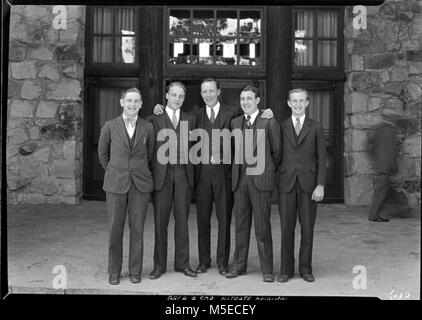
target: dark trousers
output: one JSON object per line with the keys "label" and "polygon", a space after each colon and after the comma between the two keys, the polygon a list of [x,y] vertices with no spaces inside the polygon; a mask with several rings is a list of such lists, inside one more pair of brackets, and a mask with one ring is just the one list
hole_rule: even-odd
{"label": "dark trousers", "polygon": [[298,216],[301,230],[301,236],[299,258],[299,274],[312,273],[312,260],[313,238],[316,215],[316,203],[311,199],[313,194],[305,192],[301,187],[297,179],[295,185],[289,193],[279,193],[279,210],[281,222],[281,261],[280,274],[293,276],[294,272],[294,243],[296,222]]}
{"label": "dark trousers", "polygon": [[369,218],[372,219],[377,217],[379,212],[383,205],[387,197],[388,193],[390,189],[390,179],[388,174],[380,173],[379,175],[374,178],[374,192],[372,201],[371,206],[369,212]]}
{"label": "dark trousers", "polygon": [[122,194],[106,193],[106,204],[110,227],[109,242],[108,274],[120,274],[122,269],[123,247],[123,238],[126,215],[127,212],[129,219],[130,238],[129,243],[129,275],[139,275],[142,273],[143,257],[143,236],[144,226],[150,195],[150,193],[142,193],[132,184],[129,190],[126,194]]}
{"label": "dark trousers", "polygon": [[246,272],[250,238],[250,234],[252,219],[252,215],[254,220],[255,232],[262,274],[273,273],[273,253],[271,229],[270,219],[271,209],[271,192],[261,191],[257,190],[254,185],[251,176],[247,176],[244,171],[241,175],[238,187],[234,195],[235,229],[235,249],[233,261],[231,269],[241,272]]}
{"label": "dark trousers", "polygon": [[167,265],[168,227],[171,209],[173,208],[175,223],[174,237],[175,245],[175,258],[174,269],[179,271],[184,269],[189,268],[189,239],[188,220],[192,190],[188,182],[185,167],[176,165],[178,166],[168,166],[165,180],[162,189],[153,193],[154,218],[155,224],[154,264],[154,269],[162,272],[166,271]]}
{"label": "dark trousers", "polygon": [[228,266],[230,250],[230,228],[233,203],[233,196],[231,190],[231,180],[226,178],[224,172],[224,166],[220,165],[202,165],[199,179],[196,188],[197,196],[196,200],[197,214],[198,236],[199,263],[205,265],[210,266],[211,262],[211,246],[210,241],[211,225],[210,220],[213,206],[213,202],[215,203],[216,213],[218,224],[217,263],[220,266]]}

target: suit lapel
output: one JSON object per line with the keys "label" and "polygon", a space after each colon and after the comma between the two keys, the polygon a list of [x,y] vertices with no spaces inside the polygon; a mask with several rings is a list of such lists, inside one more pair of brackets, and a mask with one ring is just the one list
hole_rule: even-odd
{"label": "suit lapel", "polygon": [[126,133],[126,129],[123,118],[123,115],[122,115],[117,119],[117,123],[116,128],[117,126],[117,131],[123,141],[127,147],[128,148],[130,149],[129,142]]}
{"label": "suit lapel", "polygon": [[132,149],[135,149],[136,146],[139,141],[142,134],[145,129],[141,124],[141,120],[139,116],[138,117],[136,127],[136,132],[134,144]]}
{"label": "suit lapel", "polygon": [[220,116],[220,130],[222,129],[225,123],[227,116],[227,111],[221,103],[220,106],[219,112],[217,116],[217,117]]}
{"label": "suit lapel", "polygon": [[309,132],[311,127],[311,122],[307,116],[305,116],[305,118],[304,123],[299,135],[297,145],[299,146]]}
{"label": "suit lapel", "polygon": [[255,128],[253,132],[253,147],[254,153],[255,153],[257,146],[257,130],[259,129],[263,129],[265,130],[266,123],[265,119],[262,119],[261,117],[261,113],[260,111],[255,119]]}
{"label": "suit lapel", "polygon": [[295,134],[292,123],[291,118],[288,118],[284,124],[284,133],[285,133],[287,138],[294,147],[296,147],[296,140],[294,136]]}

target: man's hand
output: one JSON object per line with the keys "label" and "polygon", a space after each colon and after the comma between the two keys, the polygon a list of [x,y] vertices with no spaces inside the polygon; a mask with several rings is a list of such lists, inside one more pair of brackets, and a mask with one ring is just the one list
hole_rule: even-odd
{"label": "man's hand", "polygon": [[273,111],[269,108],[267,109],[265,109],[262,114],[261,117],[261,118],[268,119],[273,118],[274,116]]}
{"label": "man's hand", "polygon": [[164,112],[164,108],[163,105],[159,104],[156,104],[154,108],[153,113],[156,115],[160,115]]}
{"label": "man's hand", "polygon": [[315,189],[312,195],[312,200],[319,202],[323,200],[324,196],[324,186],[322,185],[318,185]]}

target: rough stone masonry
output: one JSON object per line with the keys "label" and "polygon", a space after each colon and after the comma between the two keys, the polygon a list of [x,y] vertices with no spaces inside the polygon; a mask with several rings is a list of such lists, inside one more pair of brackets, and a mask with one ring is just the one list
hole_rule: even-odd
{"label": "rough stone masonry", "polygon": [[7,171],[8,203],[78,203],[81,195],[82,153],[83,86],[85,6],[66,6],[67,18],[67,29],[55,29],[52,23],[54,17],[53,6],[43,5],[11,6],[9,62],[7,141]]}
{"label": "rough stone masonry", "polygon": [[353,205],[366,205],[371,203],[373,172],[368,151],[368,137],[383,115],[394,114],[404,118],[403,125],[397,133],[397,142],[391,142],[399,144],[400,153],[398,161],[399,171],[393,178],[394,193],[389,201],[407,205],[412,208],[420,205],[421,141],[422,79],[422,2],[411,0],[389,0],[380,6],[367,6],[367,29],[352,29],[352,7],[347,8],[345,16],[345,70],[347,74],[347,80],[345,84],[344,154],[345,164],[345,203]]}

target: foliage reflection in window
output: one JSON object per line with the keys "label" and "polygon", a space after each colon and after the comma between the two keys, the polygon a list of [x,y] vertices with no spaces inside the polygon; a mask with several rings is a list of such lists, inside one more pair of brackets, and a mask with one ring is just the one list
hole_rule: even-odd
{"label": "foliage reflection in window", "polygon": [[258,10],[233,10],[197,9],[169,9],[168,51],[168,60],[169,64],[178,65],[183,65],[187,64],[196,65],[239,65],[256,66],[261,64],[261,53],[260,51],[262,42],[261,21],[262,12]]}

